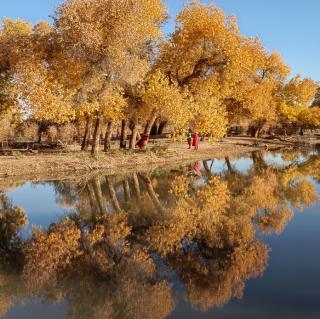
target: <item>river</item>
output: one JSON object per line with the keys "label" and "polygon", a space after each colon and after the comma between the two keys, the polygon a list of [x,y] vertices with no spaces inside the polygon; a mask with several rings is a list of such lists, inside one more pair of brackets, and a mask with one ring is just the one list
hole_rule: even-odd
{"label": "river", "polygon": [[38,182],[27,181],[2,183],[0,193],[0,318],[10,319],[31,318],[35,319],[94,318],[170,318],[179,319],[210,318],[223,319],[320,318],[320,213],[319,209],[320,179],[320,156],[316,150],[299,151],[289,150],[282,152],[255,152],[237,159],[209,160],[148,172],[137,172],[110,176],[102,174],[78,177],[66,176],[61,180]]}

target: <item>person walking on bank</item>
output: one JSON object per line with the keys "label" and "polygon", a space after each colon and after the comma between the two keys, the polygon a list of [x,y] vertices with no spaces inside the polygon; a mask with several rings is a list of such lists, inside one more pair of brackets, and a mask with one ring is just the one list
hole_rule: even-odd
{"label": "person walking on bank", "polygon": [[196,133],[194,133],[192,137],[192,145],[194,148],[194,150],[198,150],[199,144],[199,135]]}
{"label": "person walking on bank", "polygon": [[149,137],[149,135],[147,134],[142,134],[140,139],[136,145],[137,146],[141,149],[139,150],[144,150],[147,144]]}
{"label": "person walking on bank", "polygon": [[192,143],[192,130],[189,128],[187,135],[187,140],[189,148],[190,149],[191,149]]}

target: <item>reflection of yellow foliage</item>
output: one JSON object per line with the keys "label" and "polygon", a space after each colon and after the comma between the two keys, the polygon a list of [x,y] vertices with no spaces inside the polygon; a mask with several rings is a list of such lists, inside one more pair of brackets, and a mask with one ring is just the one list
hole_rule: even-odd
{"label": "reflection of yellow foliage", "polygon": [[12,296],[9,294],[7,294],[8,287],[10,284],[9,280],[12,278],[5,276],[5,274],[2,274],[1,268],[0,271],[0,317],[4,316],[14,303],[13,296]]}
{"label": "reflection of yellow foliage", "polygon": [[310,181],[306,179],[298,179],[294,182],[296,183],[291,183],[290,187],[288,189],[286,194],[287,198],[291,205],[298,209],[302,210],[303,206],[305,206],[310,207],[313,203],[319,199],[319,196],[317,195],[317,191]]}
{"label": "reflection of yellow foliage", "polygon": [[277,177],[271,171],[267,171],[266,174],[268,177],[268,183],[264,177],[256,176],[252,178],[250,186],[244,189],[242,196],[235,199],[235,207],[240,214],[245,214],[253,218],[261,208],[268,209],[272,209],[276,208],[278,204],[277,197]]}
{"label": "reflection of yellow foliage", "polygon": [[[39,230],[35,229],[33,233],[33,240],[28,244],[24,269],[23,271],[25,280],[27,281],[31,288],[35,289],[46,284],[51,280],[56,280],[57,272],[69,267],[72,261],[79,253],[79,247],[80,231],[71,223],[67,220],[56,226],[57,227],[48,233],[44,233]],[[37,281],[33,280],[36,275]]]}
{"label": "reflection of yellow foliage", "polygon": [[[2,249],[6,249],[10,250],[10,246],[17,244],[13,242],[17,239],[20,230],[27,225],[28,221],[23,209],[16,206],[12,206],[7,196],[0,191],[0,244],[1,242],[0,249],[0,255],[1,255]],[[0,260],[1,261],[2,256],[0,256]]]}
{"label": "reflection of yellow foliage", "polygon": [[[184,186],[185,182],[178,177],[173,183],[173,187],[174,193],[177,197],[177,201],[174,207],[168,213],[165,220],[156,222],[150,229],[149,233],[150,239],[155,248],[161,252],[166,254],[181,249],[183,239],[187,239],[191,242],[195,239],[203,240],[208,247],[219,248],[231,247],[252,238],[254,233],[250,221],[236,215],[229,214],[229,207],[230,195],[227,188],[227,184],[222,182],[219,178],[212,178],[208,184],[193,193],[188,195],[188,189]],[[182,182],[179,187],[179,182]]]}
{"label": "reflection of yellow foliage", "polygon": [[258,226],[260,230],[264,233],[268,233],[275,232],[276,234],[280,234],[283,230],[287,224],[289,220],[293,217],[293,212],[289,209],[284,209],[280,211],[267,211],[259,218],[258,222]]}
{"label": "reflection of yellow foliage", "polygon": [[178,266],[181,270],[181,277],[187,289],[186,294],[186,298],[197,310],[206,311],[210,308],[215,307],[221,307],[227,303],[231,298],[242,298],[245,282],[248,278],[256,277],[262,274],[267,264],[268,256],[268,250],[266,246],[258,242],[253,242],[226,253],[218,251],[211,256],[202,256],[198,258],[190,255],[173,261],[174,266]]}
{"label": "reflection of yellow foliage", "polygon": [[152,282],[155,271],[155,265],[148,254],[140,250],[136,250],[132,255],[124,257],[121,262],[112,273],[112,281],[105,281],[101,280],[98,282],[90,275],[79,282],[79,289],[72,289],[69,300],[70,317],[79,319],[84,318],[100,318],[108,314],[108,318],[144,318],[148,319],[155,318],[160,319],[165,318],[172,313],[175,305],[173,296],[170,285],[166,281]]}

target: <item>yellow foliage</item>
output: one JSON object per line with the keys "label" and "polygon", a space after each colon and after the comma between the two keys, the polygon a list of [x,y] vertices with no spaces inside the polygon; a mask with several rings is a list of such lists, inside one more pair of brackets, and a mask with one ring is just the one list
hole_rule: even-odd
{"label": "yellow foliage", "polygon": [[205,5],[198,1],[188,2],[177,16],[175,31],[167,40],[163,40],[161,27],[167,18],[166,8],[162,0],[135,0],[129,2],[125,0],[67,0],[59,6],[54,16],[54,25],[41,21],[33,27],[26,21],[5,19],[0,30],[0,71],[5,73],[6,87],[0,93],[1,108],[15,117],[21,117],[21,110],[34,119],[62,123],[90,118],[111,121],[127,120],[134,123],[135,129],[145,123],[152,125],[157,118],[171,123],[175,136],[183,136],[190,126],[199,133],[210,136],[213,141],[224,135],[229,123],[244,118],[250,120],[252,125],[261,127],[267,122],[287,117],[290,122],[301,121],[304,125],[318,126],[317,111],[303,112],[300,117],[291,107],[307,107],[314,97],[317,86],[311,79],[301,79],[299,75],[288,81],[289,69],[277,52],[268,53],[257,38],[249,38],[241,35],[235,17],[227,17],[222,10],[211,4]]}
{"label": "yellow foliage", "polygon": [[191,123],[190,126],[198,133],[210,136],[211,140],[215,140],[222,137],[225,133],[227,128],[227,114],[225,108],[219,99],[214,96],[203,93],[202,95],[201,93],[195,97],[190,104]]}
{"label": "yellow foliage", "polygon": [[291,106],[287,104],[284,102],[282,102],[280,106],[280,109],[279,114],[285,117],[289,122],[294,123],[298,122],[299,118],[301,113],[307,109],[307,107],[305,106]]}
{"label": "yellow foliage", "polygon": [[318,107],[307,107],[309,108],[304,108],[299,114],[299,121],[300,121],[305,125],[311,127],[320,127],[320,108]]}
{"label": "yellow foliage", "polygon": [[318,85],[312,80],[308,78],[302,80],[300,75],[297,75],[288,82],[283,88],[282,93],[285,99],[289,104],[294,106],[299,105],[307,105],[311,103],[315,96]]}

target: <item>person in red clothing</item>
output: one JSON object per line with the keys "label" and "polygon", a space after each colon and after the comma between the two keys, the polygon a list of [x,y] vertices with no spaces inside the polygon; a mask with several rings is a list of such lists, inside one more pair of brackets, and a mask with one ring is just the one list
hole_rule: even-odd
{"label": "person in red clothing", "polygon": [[201,169],[200,167],[200,163],[198,162],[196,162],[193,167],[194,172],[195,176],[202,177]]}
{"label": "person in red clothing", "polygon": [[136,145],[142,150],[144,150],[147,144],[149,137],[149,135],[147,134],[143,134],[140,139]]}
{"label": "person in red clothing", "polygon": [[189,127],[189,129],[187,135],[187,140],[189,148],[190,149],[191,149],[192,143],[192,134],[193,136],[192,131]]}
{"label": "person in red clothing", "polygon": [[198,151],[199,143],[199,135],[196,133],[194,133],[192,137],[192,145],[196,151],[197,149]]}

